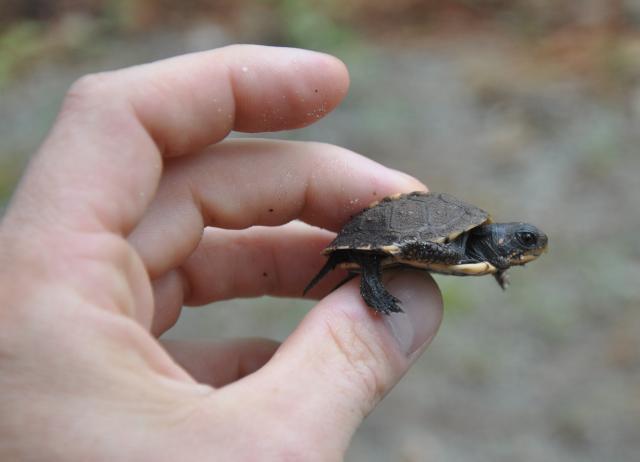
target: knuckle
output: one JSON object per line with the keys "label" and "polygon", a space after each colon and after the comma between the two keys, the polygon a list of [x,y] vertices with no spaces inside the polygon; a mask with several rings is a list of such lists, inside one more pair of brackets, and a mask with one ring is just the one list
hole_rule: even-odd
{"label": "knuckle", "polygon": [[340,319],[327,321],[329,333],[342,361],[341,374],[348,382],[347,386],[356,388],[357,392],[364,396],[370,409],[378,402],[386,392],[390,384],[390,374],[389,359],[379,342],[377,334],[369,328],[360,323],[350,319]]}
{"label": "knuckle", "polygon": [[69,89],[64,100],[61,113],[75,112],[79,110],[85,110],[89,107],[93,106],[97,96],[102,95],[109,86],[112,78],[109,72],[84,75],[74,82]]}
{"label": "knuckle", "polygon": [[81,96],[85,96],[93,94],[105,88],[111,80],[111,73],[107,72],[99,72],[97,73],[92,73],[82,76],[73,83],[69,91],[70,94]]}

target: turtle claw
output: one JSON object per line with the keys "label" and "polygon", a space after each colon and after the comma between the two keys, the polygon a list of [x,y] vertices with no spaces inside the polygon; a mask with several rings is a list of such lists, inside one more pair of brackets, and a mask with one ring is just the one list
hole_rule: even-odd
{"label": "turtle claw", "polygon": [[372,307],[378,311],[388,315],[392,313],[396,313],[403,312],[401,306],[401,301],[386,290],[378,300],[380,307]]}
{"label": "turtle claw", "polygon": [[372,306],[376,311],[386,315],[390,315],[392,313],[397,313],[404,312],[400,306],[400,300],[393,296],[387,292],[389,296],[388,298],[386,297],[378,301],[381,302],[381,306]]}
{"label": "turtle claw", "polygon": [[399,300],[388,292],[387,293],[388,297],[385,297],[383,301],[385,309],[384,312],[385,314],[396,313],[402,313],[402,308],[400,308],[400,300]]}
{"label": "turtle claw", "polygon": [[375,294],[378,296],[372,296],[373,294],[361,292],[365,303],[376,311],[381,314],[388,315],[392,313],[402,313],[402,308],[400,308],[400,301],[395,297],[385,290],[385,294]]}
{"label": "turtle claw", "polygon": [[387,315],[403,311],[400,305],[400,300],[395,297],[387,291],[382,282],[381,277],[381,269],[377,258],[372,258],[367,261],[361,261],[362,271],[360,290],[362,297],[366,304],[375,310],[379,313]]}

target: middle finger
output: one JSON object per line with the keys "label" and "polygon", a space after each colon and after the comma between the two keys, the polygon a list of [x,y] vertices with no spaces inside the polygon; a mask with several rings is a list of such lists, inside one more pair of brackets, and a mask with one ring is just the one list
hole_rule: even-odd
{"label": "middle finger", "polygon": [[197,246],[205,226],[233,229],[241,229],[256,225],[276,226],[299,218],[315,226],[336,230],[353,215],[375,200],[393,193],[424,189],[424,185],[407,175],[387,168],[362,156],[341,148],[327,144],[258,140],[235,140],[214,145],[198,155],[169,160],[154,201],[129,239],[141,256],[151,277],[156,278],[181,265]]}

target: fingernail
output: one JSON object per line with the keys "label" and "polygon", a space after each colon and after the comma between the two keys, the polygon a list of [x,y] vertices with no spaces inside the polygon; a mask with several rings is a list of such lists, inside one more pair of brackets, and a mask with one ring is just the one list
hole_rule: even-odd
{"label": "fingernail", "polygon": [[401,301],[402,313],[393,313],[385,317],[384,321],[402,352],[408,357],[421,350],[430,342],[435,335],[442,319],[442,299],[439,290],[431,277],[417,271],[399,270],[390,273],[385,280],[385,286],[393,295]]}

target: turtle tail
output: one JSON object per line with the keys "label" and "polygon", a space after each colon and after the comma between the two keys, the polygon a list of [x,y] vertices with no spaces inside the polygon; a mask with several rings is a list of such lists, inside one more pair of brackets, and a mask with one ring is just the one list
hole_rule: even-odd
{"label": "turtle tail", "polygon": [[306,286],[303,291],[303,295],[306,295],[308,291],[312,289],[323,277],[334,269],[338,265],[343,262],[348,260],[345,255],[338,252],[332,252],[329,256],[327,261],[318,273]]}

